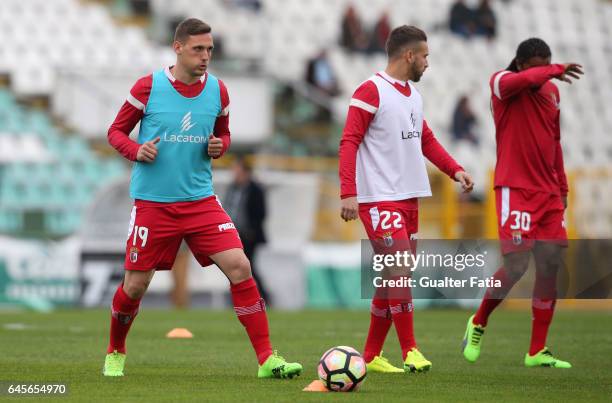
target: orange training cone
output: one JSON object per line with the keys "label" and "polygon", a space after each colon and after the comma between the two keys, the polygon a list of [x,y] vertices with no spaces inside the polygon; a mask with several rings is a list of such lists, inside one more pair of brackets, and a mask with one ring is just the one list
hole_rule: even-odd
{"label": "orange training cone", "polygon": [[175,328],[168,332],[166,336],[168,338],[191,338],[195,337],[193,335],[188,329],[184,328]]}
{"label": "orange training cone", "polygon": [[329,392],[329,391],[325,386],[322,381],[318,380],[314,380],[308,385],[303,389],[303,391],[314,392]]}

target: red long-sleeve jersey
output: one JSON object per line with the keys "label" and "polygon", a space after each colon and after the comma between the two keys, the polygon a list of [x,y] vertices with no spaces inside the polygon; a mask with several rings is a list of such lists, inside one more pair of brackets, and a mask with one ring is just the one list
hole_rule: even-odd
{"label": "red long-sleeve jersey", "polygon": [[564,71],[564,66],[559,63],[545,66],[534,67],[519,72],[499,71],[490,78],[491,104],[496,131],[497,157],[494,183],[495,187],[510,187],[550,193],[565,196],[568,190],[560,141],[560,100],[558,88],[550,80],[561,75]]}
{"label": "red long-sleeve jersey", "polygon": [[[135,161],[140,144],[132,140],[128,136],[143,116],[151,91],[153,78],[151,74],[138,79],[132,88],[127,98],[110,127],[107,134],[108,142],[121,154],[128,160]],[[229,97],[226,85],[219,79],[219,84],[222,113],[216,118],[213,134],[223,141],[222,155],[227,151],[231,142],[229,126]],[[171,75],[169,66],[164,72],[174,88],[184,97],[194,97],[200,94],[205,87],[207,74],[203,75],[201,80],[189,85],[177,80]]]}
{"label": "red long-sleeve jersey", "polygon": [[339,173],[342,198],[357,196],[360,202],[414,199],[431,195],[423,158],[425,157],[441,170],[453,179],[455,174],[463,169],[447,152],[437,140],[423,118],[421,96],[409,82],[401,82],[389,76],[384,72],[379,72],[361,85],[352,96],[339,149]]}

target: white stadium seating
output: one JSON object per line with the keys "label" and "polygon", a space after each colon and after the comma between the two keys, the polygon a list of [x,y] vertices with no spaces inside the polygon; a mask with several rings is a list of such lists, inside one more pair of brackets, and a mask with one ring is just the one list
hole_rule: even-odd
{"label": "white stadium seating", "polygon": [[[227,43],[240,43],[239,39],[250,33],[250,23],[259,28],[260,21],[266,21],[263,35],[258,29],[252,31],[253,43],[243,47],[228,47],[229,55],[239,57],[256,48],[268,73],[281,79],[295,81],[303,79],[307,60],[323,47],[328,49],[343,92],[334,102],[336,119],[343,120],[351,93],[357,85],[375,71],[384,68],[386,57],[349,54],[338,46],[341,16],[348,4],[354,4],[365,25],[371,27],[383,11],[389,11],[392,25],[414,24],[428,31],[430,52],[430,68],[417,86],[424,96],[426,117],[437,135],[448,148],[462,156],[479,180],[479,191],[483,192],[488,185],[487,174],[494,164],[495,156],[494,128],[490,114],[490,94],[488,83],[491,73],[507,67],[519,42],[531,36],[540,36],[551,45],[554,61],[564,62],[575,61],[583,64],[586,74],[581,81],[571,86],[559,82],[562,102],[562,138],[568,169],[610,167],[612,159],[612,114],[608,107],[612,102],[612,45],[611,39],[612,2],[596,0],[533,0],[492,1],[498,24],[497,38],[490,42],[485,39],[463,40],[437,27],[444,26],[453,0],[367,1],[285,0],[264,0],[261,13],[226,8],[225,2],[212,0],[195,2],[155,0],[153,9],[157,13],[176,16],[201,16],[214,27],[221,27]],[[577,211],[576,221],[581,223],[580,234],[601,236],[603,229],[611,234],[612,216],[609,205],[610,181],[595,185],[606,189],[594,194],[576,189],[576,202],[584,208]],[[449,133],[450,119],[456,100],[462,94],[467,94],[479,121],[478,132],[481,142],[478,149],[452,145]],[[249,24],[234,23],[227,29],[227,16],[248,15]],[[598,216],[583,220],[582,211],[600,211]]]}
{"label": "white stadium seating", "polygon": [[[464,40],[448,33],[444,28],[452,0],[337,0],[262,0],[262,10],[256,12],[231,5],[231,0],[151,0],[155,26],[162,27],[168,20],[189,16],[199,17],[211,24],[214,32],[223,37],[226,53],[229,58],[258,60],[268,76],[287,81],[303,80],[307,60],[321,49],[327,48],[343,93],[334,100],[334,115],[339,122],[343,120],[351,93],[358,84],[386,64],[384,55],[372,56],[348,53],[338,45],[342,15],[348,4],[354,4],[365,25],[371,27],[383,11],[389,11],[392,25],[415,24],[426,30],[429,36],[430,68],[417,85],[425,99],[425,116],[439,138],[449,149],[462,155],[480,178],[486,178],[495,160],[494,128],[490,117],[488,80],[492,73],[507,66],[520,40],[539,35],[551,45],[554,62],[576,61],[583,64],[587,75],[572,87],[560,82],[562,113],[562,139],[568,169],[609,169],[612,161],[612,114],[609,107],[612,103],[612,27],[612,2],[601,0],[531,0],[491,1],[498,23],[498,36],[493,42],[481,39]],[[0,73],[10,73],[12,89],[18,95],[50,94],[54,91],[57,72],[65,66],[80,67],[145,69],[162,65],[168,60],[167,50],[150,42],[142,29],[121,27],[114,23],[109,10],[101,4],[74,0],[1,0],[0,6]],[[578,217],[584,234],[601,234],[599,227],[612,228],[612,213],[609,206],[610,180],[592,183],[602,191],[592,192],[577,186],[576,197],[586,213]],[[481,143],[478,149],[452,146],[449,132],[451,116],[457,98],[463,94],[468,95],[479,122],[478,131]],[[478,190],[483,193],[488,184],[485,179]]]}
{"label": "white stadium seating", "polygon": [[[605,112],[612,99],[612,48],[609,25],[612,9],[610,2],[595,0],[516,0],[507,2],[492,1],[498,22],[498,36],[496,40],[475,39],[466,41],[437,28],[445,24],[452,0],[372,1],[264,0],[261,13],[226,6],[226,2],[215,0],[193,2],[152,0],[154,13],[164,17],[197,16],[209,22],[215,30],[221,32],[228,44],[228,54],[235,57],[251,56],[261,58],[269,74],[283,79],[295,81],[303,78],[306,61],[321,48],[329,48],[334,67],[339,77],[343,95],[338,98],[340,112],[337,118],[342,119],[350,92],[373,72],[384,67],[385,56],[369,56],[347,53],[338,46],[341,16],[348,4],[354,4],[365,25],[370,27],[384,10],[390,11],[392,25],[415,24],[429,32],[430,68],[418,85],[425,98],[427,118],[440,138],[447,140],[450,117],[457,98],[462,93],[468,94],[481,123],[480,132],[485,147],[492,151],[492,123],[490,117],[488,79],[493,72],[505,68],[511,59],[519,42],[531,36],[540,36],[550,44],[555,61],[577,61],[583,63],[587,73],[581,82],[570,87],[560,83],[563,108],[564,145],[581,150],[585,137],[601,137],[612,129],[612,114]],[[568,165],[584,161],[581,151],[569,152]],[[595,152],[594,163],[610,161],[605,156]]]}
{"label": "white stadium seating", "polygon": [[107,8],[99,4],[83,4],[75,0],[2,0],[0,6],[0,73],[10,73],[12,80],[12,89],[19,95],[43,95],[54,91],[56,72],[65,66],[76,67],[117,68],[126,67],[133,68],[158,66],[160,58],[165,57],[159,49],[147,39],[143,30],[137,28],[117,26],[111,18]]}

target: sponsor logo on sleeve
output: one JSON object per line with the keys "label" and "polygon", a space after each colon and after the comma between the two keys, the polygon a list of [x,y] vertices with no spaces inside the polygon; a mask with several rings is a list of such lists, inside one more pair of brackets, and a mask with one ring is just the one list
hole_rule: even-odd
{"label": "sponsor logo on sleeve", "polygon": [[220,224],[218,227],[219,232],[221,232],[229,230],[234,230],[236,229],[234,223],[230,222],[228,223]]}

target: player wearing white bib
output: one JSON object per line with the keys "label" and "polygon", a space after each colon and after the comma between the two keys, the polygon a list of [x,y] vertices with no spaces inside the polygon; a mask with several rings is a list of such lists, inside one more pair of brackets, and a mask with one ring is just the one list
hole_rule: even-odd
{"label": "player wearing white bib", "polygon": [[[411,82],[418,82],[427,67],[428,46],[426,34],[414,26],[401,26],[392,31],[387,41],[388,64],[385,70],[377,73],[361,84],[352,97],[339,151],[342,206],[341,217],[347,221],[360,218],[377,253],[390,253],[408,246],[408,241],[416,239],[418,227],[418,198],[432,196],[425,163],[425,157],[451,178],[461,183],[465,193],[473,189],[472,179],[438,142],[424,119],[422,97]],[[385,289],[379,287],[372,301],[370,327],[363,354],[370,372],[420,372],[429,370],[432,364],[418,351],[413,332],[413,304],[409,288],[404,288],[399,292],[387,293]],[[392,366],[382,355],[382,346],[392,323],[396,329],[403,354],[404,370]]]}

